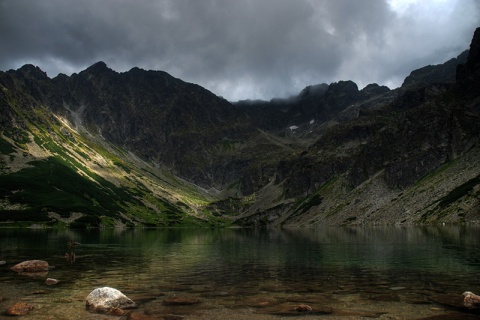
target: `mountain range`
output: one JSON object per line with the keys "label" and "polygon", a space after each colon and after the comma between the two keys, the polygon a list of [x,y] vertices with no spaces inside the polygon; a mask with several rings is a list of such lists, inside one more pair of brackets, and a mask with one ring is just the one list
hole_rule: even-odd
{"label": "mountain range", "polygon": [[327,225],[464,223],[474,223],[480,221],[480,82],[480,28],[475,31],[469,50],[443,64],[425,67],[412,71],[400,88],[392,89],[373,83],[360,90],[353,81],[308,86],[297,95],[284,99],[230,102],[197,85],[185,82],[161,71],[149,71],[136,68],[119,74],[100,61],[78,74],[49,77],[40,68],[30,65],[0,73],[0,226],[72,227],[265,226],[301,227]]}

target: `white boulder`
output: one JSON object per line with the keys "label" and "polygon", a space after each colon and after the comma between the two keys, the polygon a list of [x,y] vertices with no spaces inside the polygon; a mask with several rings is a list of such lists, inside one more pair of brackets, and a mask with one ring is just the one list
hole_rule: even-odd
{"label": "white boulder", "polygon": [[92,312],[112,314],[121,315],[123,309],[133,308],[137,306],[135,303],[121,292],[119,290],[109,287],[104,287],[95,289],[87,296],[86,301],[86,308]]}

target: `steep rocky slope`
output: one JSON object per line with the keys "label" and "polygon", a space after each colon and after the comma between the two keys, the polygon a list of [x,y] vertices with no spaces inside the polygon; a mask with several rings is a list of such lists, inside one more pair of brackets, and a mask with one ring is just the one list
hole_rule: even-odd
{"label": "steep rocky slope", "polygon": [[[241,222],[248,225],[257,224],[292,225],[398,223],[420,223],[480,221],[480,169],[476,160],[479,154],[480,120],[479,114],[480,86],[477,50],[479,30],[474,35],[467,63],[458,67],[456,84],[440,83],[412,86],[400,89],[396,97],[383,106],[361,111],[357,118],[331,126],[323,135],[299,155],[294,155],[281,162],[274,182],[258,194],[257,203],[249,208],[244,208]],[[270,194],[276,194],[274,202]],[[452,69],[449,61],[446,68]]]}
{"label": "steep rocky slope", "polygon": [[469,51],[441,65],[430,66],[413,71],[400,88],[393,90],[373,83],[360,91],[355,83],[348,81],[310,86],[294,97],[269,101],[244,101],[232,104],[197,85],[184,82],[160,71],[147,71],[136,68],[119,74],[100,62],[73,76],[60,75],[52,79],[38,68],[31,65],[0,73],[0,172],[0,222],[24,221],[28,224],[85,226],[144,225],[160,226],[183,225],[261,225],[306,226],[328,224],[464,222],[479,220],[479,200],[480,167],[475,160],[479,153],[479,55],[480,37],[477,29]]}
{"label": "steep rocky slope", "polygon": [[[2,174],[0,178],[0,222],[9,224],[13,221],[28,221],[27,224],[67,225],[80,227],[149,225],[154,226],[210,224],[211,219],[201,208],[212,199],[206,192],[178,178],[151,162],[145,161],[128,149],[128,143],[113,143],[102,135],[112,138],[107,125],[101,126],[93,121],[89,121],[89,117],[103,117],[113,121],[125,116],[114,112],[110,115],[103,109],[114,104],[103,105],[97,101],[100,97],[80,85],[67,86],[64,75],[51,80],[38,68],[27,65],[16,71],[0,74],[0,107],[2,111],[2,124],[0,168]],[[117,135],[125,134],[120,124]],[[75,99],[83,99],[76,106]],[[90,69],[84,76],[89,77]],[[92,68],[103,67],[98,64]],[[87,94],[81,95],[83,89]]]}
{"label": "steep rocky slope", "polygon": [[406,77],[401,87],[404,91],[405,90],[424,87],[429,84],[436,83],[454,83],[456,80],[456,69],[458,65],[465,64],[467,60],[469,52],[470,51],[466,50],[457,57],[453,58],[441,65],[431,65],[412,71],[409,76]]}

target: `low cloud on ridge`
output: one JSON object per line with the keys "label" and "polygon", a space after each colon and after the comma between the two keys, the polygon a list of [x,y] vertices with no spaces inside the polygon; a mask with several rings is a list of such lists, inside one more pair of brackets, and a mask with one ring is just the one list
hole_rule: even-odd
{"label": "low cloud on ridge", "polygon": [[467,49],[475,28],[480,25],[480,4],[475,0],[434,0],[430,1],[398,0],[204,0],[200,1],[186,0],[101,0],[44,0],[40,1],[18,0],[0,0],[0,70],[15,69],[26,63],[38,65],[52,77],[58,74],[78,72],[101,59],[113,70],[124,71],[136,66],[146,69],[163,70],[183,80],[196,83],[230,100],[282,97],[297,93],[307,85],[342,80],[353,80],[361,87],[373,82],[396,88],[413,69],[430,64],[442,63]]}

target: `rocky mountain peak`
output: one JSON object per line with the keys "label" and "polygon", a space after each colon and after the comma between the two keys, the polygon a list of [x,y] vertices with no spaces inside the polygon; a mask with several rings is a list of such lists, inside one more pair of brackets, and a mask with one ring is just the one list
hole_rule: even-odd
{"label": "rocky mountain peak", "polygon": [[101,61],[98,62],[92,65],[85,70],[80,73],[95,74],[102,74],[108,72],[115,72],[115,71],[109,68],[105,62]]}
{"label": "rocky mountain peak", "polygon": [[455,83],[456,79],[455,76],[457,65],[467,62],[468,50],[466,50],[456,57],[451,59],[443,64],[433,65],[429,65],[412,71],[405,79],[401,87],[403,90],[407,90],[411,89],[420,88],[432,83]]}
{"label": "rocky mountain peak", "polygon": [[346,80],[348,81],[340,81],[332,83],[329,87],[329,91],[332,92],[341,93],[339,92],[346,93],[351,93],[358,92],[358,87],[356,83],[350,80]]}
{"label": "rocky mountain peak", "polygon": [[477,28],[474,33],[470,46],[470,49],[466,63],[461,65],[457,65],[456,76],[457,82],[461,90],[464,94],[471,95],[478,95],[480,88],[480,28]]}
{"label": "rocky mountain peak", "polygon": [[301,99],[306,97],[309,96],[313,96],[318,97],[323,96],[328,89],[329,85],[325,83],[314,85],[313,85],[305,87],[300,93],[297,97],[297,99]]}
{"label": "rocky mountain peak", "polygon": [[[39,80],[48,78],[47,73],[42,70],[37,66],[35,66],[31,64],[26,64],[19,69],[18,68],[18,73],[25,78],[30,78],[39,79]],[[13,72],[13,70],[10,71]]]}
{"label": "rocky mountain peak", "polygon": [[476,70],[480,69],[480,27],[475,30],[475,31],[470,47],[470,49],[467,63],[467,67],[471,69]]}
{"label": "rocky mountain peak", "polygon": [[371,83],[373,84],[369,84],[360,91],[365,94],[370,96],[380,94],[382,94],[390,91],[390,89],[386,86],[381,86],[376,83]]}

